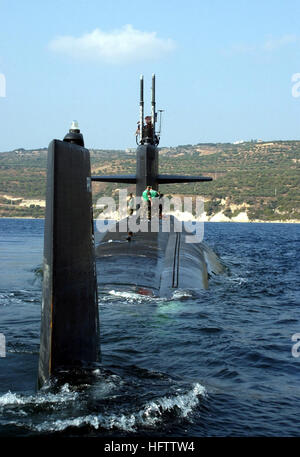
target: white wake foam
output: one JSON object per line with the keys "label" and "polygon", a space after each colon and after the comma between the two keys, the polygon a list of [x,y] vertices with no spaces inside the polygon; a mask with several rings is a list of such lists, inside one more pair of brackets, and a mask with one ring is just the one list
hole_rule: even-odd
{"label": "white wake foam", "polygon": [[14,393],[10,391],[0,397],[0,407],[8,406],[13,405],[30,405],[28,404],[38,405],[48,403],[63,403],[76,400],[79,393],[70,391],[69,385],[65,383],[65,385],[61,387],[60,392],[53,394],[54,393],[40,391],[37,395],[22,395]]}
{"label": "white wake foam", "polygon": [[[106,429],[116,429],[131,432],[136,432],[140,426],[148,427],[152,427],[157,425],[163,423],[165,413],[175,413],[177,417],[186,418],[192,413],[194,408],[199,404],[199,397],[206,397],[206,388],[197,382],[188,393],[179,393],[173,396],[160,398],[146,403],[139,411],[128,414],[93,414],[59,420],[49,421],[45,421],[39,424],[31,424],[30,429],[40,432],[60,432],[65,430],[69,427],[78,427],[89,426],[95,429],[103,428]],[[23,426],[28,427],[28,424],[22,424]]]}

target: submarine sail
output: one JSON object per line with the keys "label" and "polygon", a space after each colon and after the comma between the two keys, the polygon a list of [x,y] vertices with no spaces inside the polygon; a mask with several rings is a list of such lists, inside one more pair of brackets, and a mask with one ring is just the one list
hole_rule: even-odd
{"label": "submarine sail", "polygon": [[157,114],[155,110],[156,103],[155,98],[155,74],[152,77],[152,115],[145,118],[149,124],[144,125],[144,100],[143,96],[144,92],[143,75],[140,79],[140,114],[139,129],[140,141],[136,153],[136,175],[120,175],[92,176],[92,181],[121,183],[136,184],[136,195],[141,196],[146,187],[150,185],[154,189],[158,189],[159,184],[191,182],[201,182],[212,181],[212,177],[196,176],[169,175],[159,174],[159,167],[158,146],[160,138],[156,133],[155,125],[157,120]]}

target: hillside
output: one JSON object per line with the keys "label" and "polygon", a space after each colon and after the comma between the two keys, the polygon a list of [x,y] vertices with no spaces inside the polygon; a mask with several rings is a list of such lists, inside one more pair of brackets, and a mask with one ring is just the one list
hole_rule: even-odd
{"label": "hillside", "polygon": [[[289,221],[300,221],[300,192],[299,188],[300,176],[300,141],[276,141],[272,142],[249,142],[238,144],[225,143],[213,144],[181,145],[175,148],[160,148],[160,173],[199,174],[213,176],[213,181],[209,183],[176,184],[161,186],[162,192],[167,195],[198,195],[204,198],[207,218],[221,220],[241,220],[236,217],[242,214],[242,220]],[[0,153],[0,217],[44,217],[47,149],[29,150],[19,149],[14,151]],[[135,173],[135,152],[111,150],[91,150],[92,174],[100,174]],[[93,198],[94,204],[100,196],[114,194],[115,189],[127,186],[114,184],[93,183]],[[128,191],[134,191],[134,186],[128,186]]]}

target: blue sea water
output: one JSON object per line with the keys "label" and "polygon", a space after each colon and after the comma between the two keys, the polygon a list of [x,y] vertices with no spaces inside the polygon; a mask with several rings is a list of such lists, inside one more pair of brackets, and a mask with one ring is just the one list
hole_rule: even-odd
{"label": "blue sea water", "polygon": [[215,250],[228,269],[227,274],[211,277],[209,290],[199,291],[196,295],[183,291],[176,291],[171,299],[161,299],[113,290],[99,293],[102,362],[87,379],[78,380],[77,386],[66,383],[55,388],[46,388],[38,391],[36,387],[40,331],[43,242],[43,220],[24,220],[0,219],[0,331],[6,338],[6,357],[0,357],[0,437],[13,436],[175,436],[199,437],[220,436],[298,436],[300,413],[300,357],[294,357],[292,335],[300,333],[300,267],[300,224],[206,223],[204,241]]}

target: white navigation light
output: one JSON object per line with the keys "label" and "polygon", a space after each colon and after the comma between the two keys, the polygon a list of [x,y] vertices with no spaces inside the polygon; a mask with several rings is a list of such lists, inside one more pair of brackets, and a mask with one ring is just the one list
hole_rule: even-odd
{"label": "white navigation light", "polygon": [[77,120],[73,120],[70,128],[72,130],[79,130],[79,125]]}

